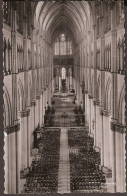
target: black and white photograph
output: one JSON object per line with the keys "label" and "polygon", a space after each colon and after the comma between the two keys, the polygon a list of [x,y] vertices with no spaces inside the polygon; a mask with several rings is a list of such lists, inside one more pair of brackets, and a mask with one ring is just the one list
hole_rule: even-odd
{"label": "black and white photograph", "polygon": [[3,0],[2,8],[3,12],[3,92],[4,155],[4,194],[23,194],[68,193],[126,193],[126,150],[125,146],[126,142],[125,93],[126,95],[125,84],[125,6],[123,0],[82,0],[78,1],[72,0],[59,0],[55,1],[49,0]]}

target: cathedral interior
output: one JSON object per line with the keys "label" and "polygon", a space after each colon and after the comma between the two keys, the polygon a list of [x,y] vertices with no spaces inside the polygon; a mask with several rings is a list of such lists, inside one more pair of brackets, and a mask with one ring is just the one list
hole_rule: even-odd
{"label": "cathedral interior", "polygon": [[125,19],[124,12],[124,2],[120,0],[116,1],[66,1],[62,0],[56,1],[3,1],[3,51],[4,97],[4,142],[5,180],[4,185],[5,189],[5,193],[68,193],[109,192],[113,193],[126,191],[125,146],[125,69],[124,58],[125,48],[124,35],[125,31],[124,26]]}

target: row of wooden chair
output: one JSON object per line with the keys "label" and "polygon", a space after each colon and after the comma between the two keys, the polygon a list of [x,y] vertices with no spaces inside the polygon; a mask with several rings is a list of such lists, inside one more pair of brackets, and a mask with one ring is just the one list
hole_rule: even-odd
{"label": "row of wooden chair", "polygon": [[42,135],[42,137],[38,144],[39,148],[39,160],[33,160],[31,166],[31,170],[27,177],[26,182],[24,186],[24,192],[27,193],[52,193],[50,192],[56,193],[58,188],[58,180],[59,160],[59,155],[60,149],[59,151],[60,145],[60,130],[48,129]]}
{"label": "row of wooden chair", "polygon": [[95,191],[99,191],[101,192],[104,187],[105,181],[106,183],[105,177],[102,171],[100,170],[99,169],[100,159],[100,155],[97,151],[96,153],[93,147],[94,143],[94,142],[93,138],[90,137],[85,129],[78,129],[74,128],[76,129],[70,129],[68,132],[68,143],[70,148],[76,149],[79,150],[75,153],[72,151],[71,150],[69,155],[70,163],[70,186],[71,192],[79,192],[85,190],[85,191],[92,190],[93,192]]}

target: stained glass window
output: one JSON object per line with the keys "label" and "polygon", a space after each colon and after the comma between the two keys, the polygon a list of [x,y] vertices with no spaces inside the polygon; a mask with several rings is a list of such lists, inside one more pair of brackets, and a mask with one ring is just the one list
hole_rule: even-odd
{"label": "stained glass window", "polygon": [[62,69],[62,79],[66,79],[66,71],[64,67]]}
{"label": "stained glass window", "polygon": [[71,55],[72,53],[72,42],[69,38],[64,35],[66,34],[61,34],[57,40],[56,39],[54,50],[55,55]]}

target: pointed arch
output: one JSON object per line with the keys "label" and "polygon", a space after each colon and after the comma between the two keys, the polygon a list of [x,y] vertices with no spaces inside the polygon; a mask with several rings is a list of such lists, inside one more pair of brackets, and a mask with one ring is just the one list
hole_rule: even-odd
{"label": "pointed arch", "polygon": [[97,100],[100,100],[101,96],[100,87],[100,74],[98,77],[96,89],[96,96]]}
{"label": "pointed arch", "polygon": [[107,81],[105,92],[105,103],[104,101],[105,105],[105,109],[107,110],[111,110],[111,78],[109,77]]}
{"label": "pointed arch", "polygon": [[118,117],[118,122],[121,124],[125,125],[125,85],[122,86],[124,87],[122,87],[119,99],[119,104]]}
{"label": "pointed arch", "polygon": [[24,106],[24,90],[23,85],[21,80],[19,78],[18,83],[18,110],[21,111],[23,110]]}
{"label": "pointed arch", "polygon": [[4,85],[4,96],[3,94],[4,100],[4,115],[5,119],[4,120],[4,125],[7,126],[11,125],[12,119],[12,110],[11,103],[10,99],[11,101],[9,93],[6,87]]}
{"label": "pointed arch", "polygon": [[94,96],[94,77],[92,75],[91,86],[91,91],[93,98]]}
{"label": "pointed arch", "polygon": [[30,103],[32,99],[32,84],[30,76],[28,76],[28,99],[29,101],[28,102]]}

